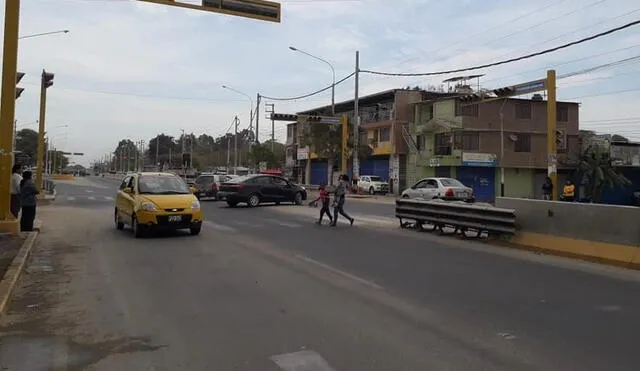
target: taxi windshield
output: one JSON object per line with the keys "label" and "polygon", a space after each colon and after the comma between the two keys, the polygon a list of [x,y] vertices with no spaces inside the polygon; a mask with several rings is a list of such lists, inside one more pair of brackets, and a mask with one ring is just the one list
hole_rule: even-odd
{"label": "taxi windshield", "polygon": [[176,176],[145,175],[144,175],[139,177],[138,186],[140,194],[187,194],[191,193],[186,183],[180,178]]}

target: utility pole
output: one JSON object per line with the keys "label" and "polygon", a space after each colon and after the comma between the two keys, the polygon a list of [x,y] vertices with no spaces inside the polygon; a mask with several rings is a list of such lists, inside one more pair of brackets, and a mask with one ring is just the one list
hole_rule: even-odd
{"label": "utility pole", "polygon": [[261,96],[258,92],[257,94],[255,116],[256,116],[255,120],[256,124],[256,131],[255,140],[258,145],[259,143],[259,116],[260,108]]}
{"label": "utility pole", "polygon": [[556,90],[556,70],[548,70],[546,78],[547,100],[547,140],[548,162],[548,175],[552,182],[553,188],[552,195],[552,200],[557,200],[558,191],[557,174],[557,154],[556,127],[557,113]]}
{"label": "utility pole", "polygon": [[235,116],[234,133],[234,175],[238,174],[237,173],[238,161],[238,130],[239,120],[237,116]]}
{"label": "utility pole", "polygon": [[352,151],[353,161],[353,170],[352,181],[358,180],[359,176],[359,160],[358,156],[359,140],[359,126],[360,122],[359,107],[359,71],[360,73],[359,64],[359,51],[356,51],[355,70],[355,88],[354,107],[353,142],[353,147]]}
{"label": "utility pole", "polygon": [[272,144],[271,142],[271,147],[272,153],[275,149],[274,145],[275,143],[275,121],[273,115],[275,112],[275,106],[273,103],[269,104],[266,103],[265,106],[266,113],[268,114],[271,119],[272,129],[271,138]]}
{"label": "utility pole", "polygon": [[156,136],[156,140],[155,147],[156,145],[155,152],[155,158],[156,166],[158,171],[160,170],[159,165],[160,167],[159,155],[160,139],[159,141],[160,135]]}
{"label": "utility pole", "polygon": [[43,68],[41,79],[40,107],[39,118],[39,125],[36,167],[37,165],[36,178],[36,186],[39,191],[41,190],[43,183],[44,154],[45,148],[44,144],[45,128],[46,105],[47,89],[53,85],[54,74],[46,72]]}
{"label": "utility pole", "polygon": [[189,138],[190,149],[189,150],[189,169],[193,169],[193,163],[192,159],[193,153],[193,133],[192,133]]}

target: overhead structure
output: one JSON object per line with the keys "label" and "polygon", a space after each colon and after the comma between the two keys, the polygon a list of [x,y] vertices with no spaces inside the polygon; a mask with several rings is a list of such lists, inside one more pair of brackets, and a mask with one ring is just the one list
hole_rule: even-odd
{"label": "overhead structure", "polygon": [[304,122],[320,124],[337,125],[341,124],[341,119],[338,117],[329,116],[309,115],[286,114],[280,113],[272,113],[269,118],[274,121]]}
{"label": "overhead structure", "polygon": [[260,20],[280,23],[281,19],[281,4],[276,2],[261,0],[202,0],[200,5],[184,1],[164,0],[136,0],[139,1],[178,7],[196,10],[205,11]]}

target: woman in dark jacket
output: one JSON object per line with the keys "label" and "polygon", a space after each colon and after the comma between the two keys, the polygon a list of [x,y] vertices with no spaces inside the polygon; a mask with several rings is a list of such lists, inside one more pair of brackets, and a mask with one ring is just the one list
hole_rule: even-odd
{"label": "woman in dark jacket", "polygon": [[37,201],[36,197],[39,192],[32,178],[32,171],[25,171],[22,175],[23,179],[20,183],[20,199],[22,211],[20,221],[21,231],[33,231],[34,222],[36,214],[36,207]]}

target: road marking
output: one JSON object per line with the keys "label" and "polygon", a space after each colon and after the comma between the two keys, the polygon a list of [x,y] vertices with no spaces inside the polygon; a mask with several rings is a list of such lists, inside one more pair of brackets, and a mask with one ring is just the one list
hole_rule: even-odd
{"label": "road marking", "polygon": [[72,201],[75,200],[75,197],[70,197],[72,196],[68,197],[67,198],[68,201]]}
{"label": "road marking", "polygon": [[211,221],[205,221],[205,224],[209,227],[216,229],[220,231],[227,232],[237,232],[237,229],[224,225],[215,223]]}
{"label": "road marking", "polygon": [[95,192],[92,190],[85,190],[85,192],[91,193]]}
{"label": "road marking", "polygon": [[382,291],[383,287],[371,281],[364,279],[341,270],[303,255],[296,255],[296,257],[306,262],[316,265],[332,272],[343,276],[361,283]]}
{"label": "road marking", "polygon": [[113,200],[113,197],[109,196],[104,196],[105,200]]}
{"label": "road marking", "polygon": [[283,221],[275,220],[271,220],[267,219],[266,221],[271,223],[279,225],[284,227],[293,228],[298,228],[302,227],[300,224],[296,223],[292,223]]}
{"label": "road marking", "polygon": [[95,200],[95,197],[91,196],[89,196],[88,199],[91,200]]}
{"label": "road marking", "polygon": [[337,371],[333,368],[332,368],[326,360],[316,352],[311,350],[304,350],[302,351],[277,355],[270,357],[271,360],[281,369],[285,371]]}

